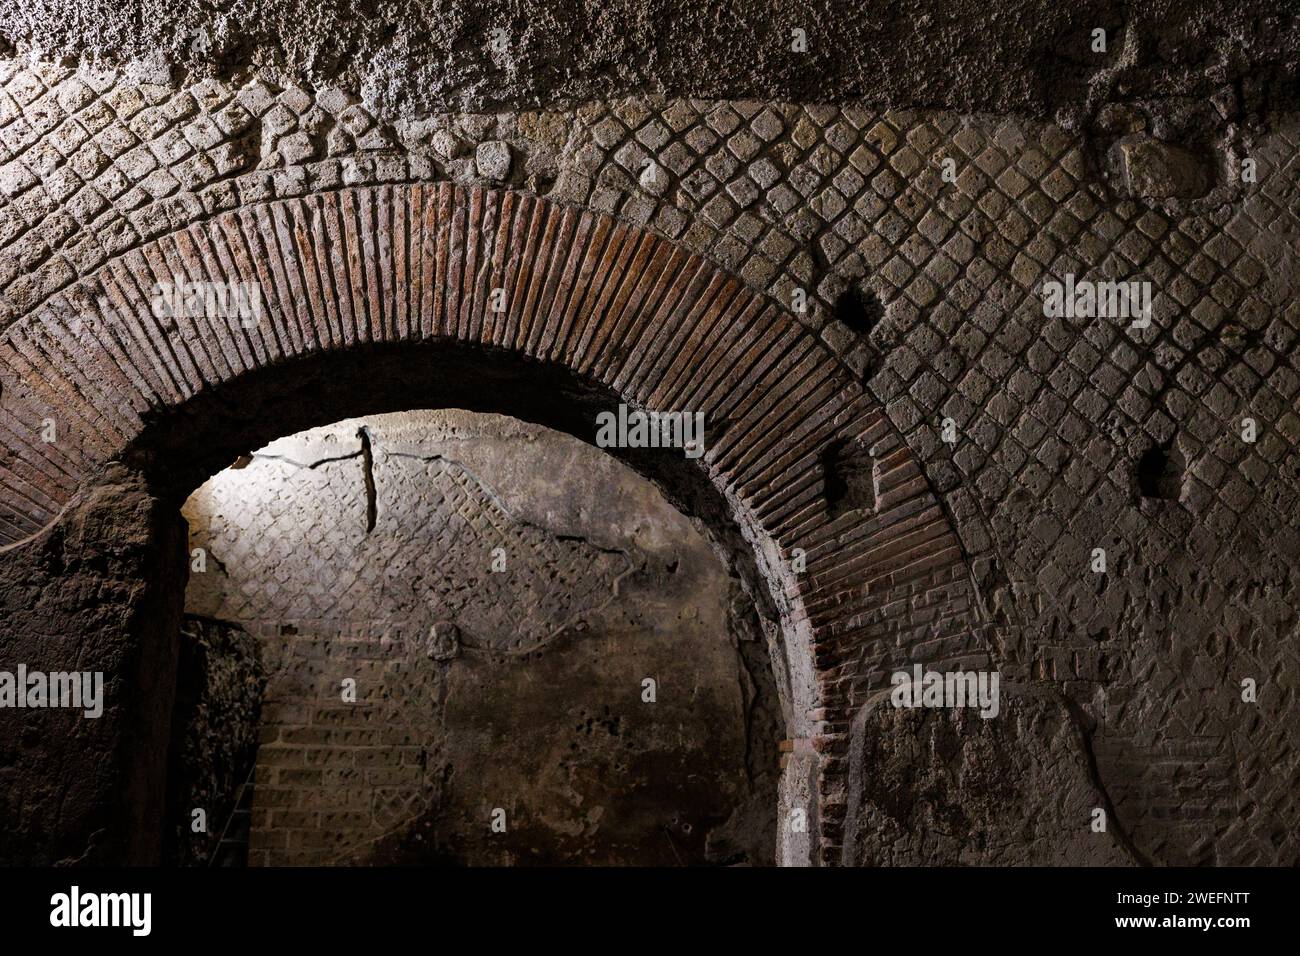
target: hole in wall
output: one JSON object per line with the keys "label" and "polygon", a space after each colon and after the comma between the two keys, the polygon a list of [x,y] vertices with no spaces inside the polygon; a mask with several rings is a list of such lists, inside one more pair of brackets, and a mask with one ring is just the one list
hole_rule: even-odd
{"label": "hole in wall", "polygon": [[837,297],[834,307],[835,317],[855,333],[864,338],[868,337],[884,315],[884,307],[874,292],[855,285],[851,285]]}
{"label": "hole in wall", "polygon": [[822,463],[824,475],[824,492],[831,517],[835,518],[854,510],[872,510],[875,506],[874,461],[867,448],[855,439],[847,439],[831,444],[823,454]]}
{"label": "hole in wall", "polygon": [[1136,475],[1139,494],[1143,499],[1166,500],[1176,500],[1180,499],[1185,463],[1181,454],[1171,442],[1163,445],[1155,445],[1147,449],[1138,460]]}

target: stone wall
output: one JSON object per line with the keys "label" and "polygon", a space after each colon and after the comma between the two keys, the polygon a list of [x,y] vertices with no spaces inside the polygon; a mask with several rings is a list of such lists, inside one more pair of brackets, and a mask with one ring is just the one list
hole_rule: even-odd
{"label": "stone wall", "polygon": [[165,783],[184,578],[184,531],[178,515],[149,494],[140,476],[115,467],[73,500],[59,525],[17,550],[0,555],[0,670],[13,675],[22,664],[30,671],[100,673],[103,678],[102,713],[95,716],[74,709],[0,710],[0,859],[4,865],[135,864],[157,862],[161,849]]}
{"label": "stone wall", "polygon": [[237,866],[246,864],[248,836],[243,817],[251,789],[261,726],[261,705],[266,686],[266,671],[259,642],[243,629],[227,622],[189,615],[181,626],[171,746],[168,758],[168,787],[163,859],[167,864],[207,866],[216,865]]}
{"label": "stone wall", "polygon": [[[506,418],[446,412],[384,416],[346,422],[280,440],[204,484],[185,505],[192,547],[205,549],[207,571],[190,575],[187,612],[233,622],[259,636],[268,674],[254,793],[250,861],[255,864],[388,863],[771,864],[774,854],[777,754],[783,719],[763,634],[751,606],[694,529],[645,480],[578,440]],[[505,832],[491,829],[495,809],[504,810]],[[344,681],[355,681],[355,695],[345,701]]]}
{"label": "stone wall", "polygon": [[[1300,570],[1296,156],[1300,122],[1229,82],[1185,110],[1140,101],[1101,104],[1083,126],[934,110],[894,111],[850,99],[833,105],[632,95],[538,110],[390,115],[342,88],[281,85],[255,77],[141,82],[124,74],[9,61],[1,73],[0,286],[8,329],[0,351],[0,412],[11,435],[0,528],[10,542],[40,531],[99,464],[121,453],[156,412],[270,360],[250,344],[187,328],[121,336],[103,323],[106,308],[140,313],[151,282],[174,266],[224,275],[228,247],[276,264],[265,280],[308,336],[266,346],[271,357],[332,346],[322,329],[360,315],[358,341],[395,341],[409,313],[427,330],[524,350],[555,340],[547,303],[573,283],[561,270],[577,234],[583,280],[649,273],[650,290],[583,300],[600,330],[659,296],[685,263],[714,262],[778,319],[770,326],[692,293],[682,301],[736,334],[669,339],[679,350],[662,358],[670,382],[715,373],[745,407],[712,476],[744,513],[777,599],[800,592],[780,621],[788,635],[808,632],[815,690],[790,717],[817,779],[818,859],[835,863],[846,846],[868,846],[869,790],[851,776],[852,753],[882,753],[857,715],[899,666],[993,663],[1013,682],[1051,690],[1055,716],[1030,723],[1072,790],[1051,808],[1069,828],[1082,806],[1110,806],[1118,823],[1081,860],[1121,851],[1155,863],[1294,862],[1297,803],[1293,708]],[[538,315],[533,339],[515,319],[495,336],[486,310],[487,276],[461,258],[480,298],[467,297],[459,326],[408,291],[425,249],[406,240],[431,205],[459,217],[449,245],[467,258],[463,241],[512,278],[510,301]],[[1044,317],[1042,284],[1068,276],[1153,282],[1154,323],[1143,330],[1115,320]],[[317,289],[332,270],[302,267],[330,248],[357,270],[352,301]],[[580,343],[598,355],[581,368],[618,369],[620,332],[592,331]],[[34,438],[47,414],[74,418],[70,445],[44,448]],[[807,551],[810,575],[795,586],[781,569],[793,546]],[[926,800],[946,806],[961,775],[935,773]],[[579,210],[612,216],[617,228],[588,225]],[[676,330],[679,316],[666,306],[655,321]],[[1106,550],[1107,571],[1091,571],[1094,549]],[[791,444],[765,460],[772,433]],[[1259,687],[1257,702],[1241,700],[1245,679]],[[1016,748],[1019,734],[994,735],[996,746]],[[1256,441],[1242,440],[1244,418],[1257,423]],[[737,479],[726,468],[768,463]]]}

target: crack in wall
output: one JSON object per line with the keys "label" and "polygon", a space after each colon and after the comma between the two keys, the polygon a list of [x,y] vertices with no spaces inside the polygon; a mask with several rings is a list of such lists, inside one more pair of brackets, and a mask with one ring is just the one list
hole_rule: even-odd
{"label": "crack in wall", "polygon": [[1108,823],[1107,832],[1113,833],[1117,842],[1141,866],[1150,867],[1155,864],[1142,853],[1121,822],[1101,775],[1092,743],[1092,735],[1097,723],[1091,720],[1076,701],[1063,692],[1055,689],[1055,695],[1061,702],[1080,738],[1080,746],[1085,757],[1090,779],[1101,798]]}
{"label": "crack in wall", "polygon": [[377,491],[374,473],[374,465],[371,436],[367,426],[362,426],[356,433],[361,442],[361,452],[366,499],[366,531],[367,535],[374,531],[377,521]]}
{"label": "crack in wall", "polygon": [[314,470],[324,465],[334,463],[351,460],[363,456],[363,449],[343,455],[326,457],[310,462],[301,462],[288,456],[259,453],[255,453],[250,457],[255,460],[275,461],[285,463],[297,468],[307,470]]}
{"label": "crack in wall", "polygon": [[[400,458],[414,460],[426,463],[444,462],[462,471],[471,478],[498,509],[510,520],[522,526],[528,527],[545,534],[557,542],[573,542],[580,543],[600,553],[624,556],[631,564],[631,557],[626,549],[598,544],[585,535],[558,532],[526,519],[515,513],[487,482],[460,461],[441,454],[423,455],[407,452],[394,452],[384,451],[385,458]],[[618,594],[618,583],[626,574],[618,576],[614,583],[614,595]]]}

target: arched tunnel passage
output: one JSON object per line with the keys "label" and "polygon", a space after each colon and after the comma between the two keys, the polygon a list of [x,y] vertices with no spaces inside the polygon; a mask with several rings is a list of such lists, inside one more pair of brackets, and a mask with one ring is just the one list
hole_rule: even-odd
{"label": "arched tunnel passage", "polygon": [[[394,559],[393,548],[399,544],[415,545],[410,532],[430,516],[409,515],[401,527],[387,524],[394,502],[381,496],[392,491],[379,479],[383,465],[390,466],[384,423],[396,421],[395,413],[408,408],[469,410],[470,420],[483,418],[531,424],[534,435],[552,435],[581,460],[597,463],[607,457],[623,462],[614,466],[623,481],[636,481],[632,476],[638,472],[657,489],[656,496],[698,546],[692,553],[698,562],[702,548],[713,573],[731,594],[725,602],[727,614],[740,613],[745,620],[724,622],[732,630],[733,655],[716,646],[700,649],[687,672],[680,657],[660,648],[660,664],[674,660],[678,673],[668,683],[688,684],[706,692],[694,705],[706,711],[709,686],[719,684],[721,672],[730,671],[732,680],[748,683],[738,712],[721,706],[710,738],[698,724],[690,724],[701,732],[693,744],[687,720],[679,734],[683,756],[700,761],[688,776],[695,781],[677,794],[678,812],[669,814],[660,802],[643,811],[642,827],[654,825],[652,846],[665,852],[656,855],[651,847],[638,852],[635,826],[624,830],[609,843],[553,840],[559,832],[540,825],[519,834],[520,844],[499,840],[495,848],[475,845],[453,827],[447,832],[451,811],[438,812],[434,798],[443,794],[464,820],[470,795],[447,784],[456,771],[451,759],[439,765],[443,778],[432,776],[435,749],[454,750],[458,731],[445,721],[421,727],[427,747],[412,743],[399,749],[376,747],[361,760],[389,761],[403,749],[424,765],[401,798],[408,805],[401,812],[388,808],[388,825],[374,830],[359,826],[351,833],[331,832],[318,821],[347,818],[345,811],[318,813],[317,828],[311,832],[280,830],[271,821],[282,819],[305,820],[309,812],[299,807],[278,812],[258,802],[286,798],[277,792],[290,788],[252,786],[243,807],[253,813],[251,840],[253,859],[271,861],[270,853],[258,851],[288,839],[331,844],[274,857],[276,861],[426,861],[446,862],[508,858],[520,862],[558,862],[578,852],[604,853],[621,862],[635,862],[639,852],[648,853],[650,862],[747,862],[762,865],[773,861],[777,834],[776,745],[778,738],[795,736],[788,730],[794,695],[790,685],[790,654],[773,585],[760,569],[752,546],[705,472],[679,449],[595,449],[597,415],[617,407],[616,395],[558,365],[523,360],[505,353],[445,342],[372,345],[354,352],[314,354],[264,369],[211,389],[182,406],[157,416],[121,458],[123,465],[146,479],[151,494],[168,510],[184,506],[187,516],[212,528],[211,516],[203,517],[204,492],[214,493],[224,483],[234,500],[250,506],[261,492],[252,481],[268,458],[304,456],[302,450],[280,454],[285,436],[351,417],[343,431],[352,438],[340,452],[322,454],[321,460],[354,458],[359,483],[351,488],[363,513],[353,517],[358,539],[377,549],[368,561],[354,562],[359,573],[377,574]],[[384,608],[382,596],[368,618],[315,616],[299,607],[280,607],[280,614],[258,609],[257,582],[244,580],[254,590],[241,621],[224,599],[202,591],[211,578],[201,581],[194,572],[194,548],[199,547],[227,581],[244,573],[255,575],[258,528],[247,528],[250,539],[242,570],[233,569],[222,548],[197,539],[191,526],[189,544],[190,587],[182,631],[189,642],[232,647],[228,625],[235,623],[261,634],[262,652],[291,667],[285,656],[315,654],[343,642],[372,639],[376,646],[399,644],[398,656],[436,655],[428,645],[436,625],[455,626],[461,645],[475,641],[471,633],[486,626],[459,625],[446,614],[414,624],[411,613],[415,604]],[[276,724],[269,745],[264,738],[256,776],[284,775],[284,769],[267,763],[277,759],[302,760],[304,773],[285,776],[312,779],[329,768],[305,766],[307,760],[329,761],[329,746],[310,752],[280,745],[279,734],[291,740],[327,739],[321,728],[285,723],[282,714],[311,707],[319,721],[341,720],[349,705],[325,701],[318,672],[317,685],[308,690],[264,675],[269,703],[261,709],[263,728],[269,720]],[[321,587],[321,580],[349,566],[345,555],[298,555],[305,563],[296,566],[294,554],[285,551],[287,527],[311,506],[300,500],[285,508],[273,530],[274,542],[266,551],[279,556],[263,572],[282,597],[295,573],[305,582],[314,577],[309,587]],[[504,688],[494,688],[486,672],[464,677],[465,660],[486,656],[472,650],[441,670],[448,673],[424,675],[424,683],[382,688],[384,698],[426,696],[426,700],[445,705],[448,688],[459,682],[462,695],[508,693],[509,680],[523,681],[518,690],[532,688],[528,665],[511,667]],[[556,731],[558,722],[572,718],[563,690],[533,700],[530,728]],[[469,573],[464,583],[475,590],[463,611],[473,619],[472,608],[490,606],[492,547],[482,554],[485,574]],[[516,733],[526,744],[528,728],[508,729],[513,719],[508,708],[494,714],[487,711],[451,713],[450,723],[498,722],[498,733]],[[441,473],[435,480],[468,478],[460,487],[476,490],[480,499],[497,497],[491,477],[475,476],[453,466],[451,472]],[[576,723],[604,726],[617,719],[599,692]],[[537,668],[563,671],[562,653],[543,654],[538,647],[524,647],[525,656],[547,660]],[[493,758],[462,746],[459,769],[462,775],[477,773],[467,763],[481,756],[489,767]],[[505,642],[517,639],[524,625],[518,621],[500,621],[498,639]],[[606,668],[616,669],[620,635],[607,636]],[[714,787],[703,786],[700,768],[717,759],[733,761],[728,767],[711,766]],[[570,634],[568,642],[584,662],[595,652],[594,645],[580,646],[581,634]],[[512,803],[503,796],[497,802],[511,803],[510,812],[529,814],[529,802],[516,793]],[[294,793],[294,800],[335,799],[323,792],[332,787]],[[228,790],[213,801],[234,810],[240,794]],[[175,738],[186,730],[176,725],[171,743],[173,768],[184,745]],[[735,806],[713,805],[718,792],[734,791]],[[172,777],[168,797],[181,801],[185,784]],[[590,486],[582,494],[599,501],[610,492]],[[228,812],[213,817],[220,822],[218,836],[229,831]],[[499,602],[520,598],[507,587],[495,598]],[[554,474],[554,484],[578,480],[578,475]],[[398,582],[386,577],[378,590],[391,592]],[[590,672],[591,690],[610,692]],[[184,815],[176,805],[166,816],[171,822]],[[331,675],[329,693],[336,696],[332,678],[347,680],[342,671]],[[666,689],[658,691],[660,712],[677,709],[663,706]],[[409,727],[392,739],[411,740],[413,731]],[[545,816],[534,802],[530,809],[534,821]],[[722,609],[715,604],[692,612],[718,613]],[[297,695],[289,708],[282,699],[285,693]],[[663,765],[652,772],[671,776],[671,768]],[[232,779],[252,779],[242,768]],[[510,656],[510,649],[502,646],[495,657]],[[556,546],[554,530],[541,532]],[[479,505],[500,509],[493,501],[480,500]],[[408,503],[415,499],[416,488],[408,488]],[[626,690],[641,694],[640,681]],[[478,681],[482,685],[472,690],[464,681]],[[591,473],[597,464],[588,464],[579,469]],[[686,652],[689,642],[676,645],[678,652]],[[489,800],[488,795],[475,792],[474,799]],[[437,831],[443,833],[442,844],[432,838]],[[555,774],[556,766],[537,769]],[[515,700],[527,711],[528,700]],[[374,595],[364,586],[358,594]],[[618,825],[605,829],[618,835]],[[181,703],[193,709],[193,699]],[[569,695],[570,703],[582,694]],[[418,458],[425,453],[407,451]],[[180,648],[182,664],[187,653]],[[629,585],[610,583],[618,589]],[[317,546],[304,540],[303,547]]]}
{"label": "arched tunnel passage", "polygon": [[[599,414],[616,410],[620,400],[610,390],[558,364],[529,361],[511,353],[446,341],[374,345],[338,353],[316,353],[250,372],[234,382],[212,387],[183,405],[159,413],[122,456],[122,464],[144,476],[153,495],[177,508],[210,476],[280,437],[342,420],[412,409],[453,409],[500,414],[564,433],[594,445]],[[756,558],[750,529],[741,527],[728,503],[698,464],[676,450],[613,447],[603,450],[649,480],[677,510],[689,516],[703,530],[729,570],[741,580],[763,619],[773,626],[779,625],[778,599]],[[784,667],[790,666],[789,652],[783,652]]]}
{"label": "arched tunnel passage", "polygon": [[[512,864],[769,865],[775,860],[777,746],[785,730],[764,632],[738,580],[729,576],[700,534],[647,483],[601,452],[567,436],[499,415],[428,411],[366,417],[279,439],[210,479],[185,502],[191,558],[181,649],[182,693],[173,727],[169,860],[180,863],[325,864]],[[210,808],[211,832],[196,837],[184,823],[195,806]]]}

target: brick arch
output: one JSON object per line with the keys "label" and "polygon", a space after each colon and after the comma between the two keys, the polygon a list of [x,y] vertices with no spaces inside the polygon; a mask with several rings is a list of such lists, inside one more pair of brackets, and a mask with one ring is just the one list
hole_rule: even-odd
{"label": "brick arch", "polygon": [[[912,456],[879,406],[824,346],[783,309],[712,263],[659,236],[604,215],[513,191],[443,184],[355,188],[242,207],[150,242],[108,263],[9,328],[0,339],[0,420],[7,452],[0,464],[0,547],[15,548],[53,523],[71,499],[106,463],[118,459],[161,417],[243,379],[270,375],[297,362],[421,344],[458,343],[526,362],[555,364],[642,408],[704,411],[710,436],[702,467],[750,541],[783,613],[787,644],[796,643],[812,679],[790,723],[798,752],[820,752],[820,856],[836,859],[850,712],[895,667],[911,661],[967,661],[979,653],[967,571],[956,537]],[[247,330],[232,319],[159,321],[148,308],[154,284],[177,273],[191,280],[260,282],[268,304],[264,320]],[[873,474],[867,501],[845,508],[828,504],[828,462],[855,448],[853,467]],[[795,548],[806,553],[805,573],[788,570]],[[491,290],[506,289],[504,312],[491,309]],[[58,429],[56,442],[41,439],[46,418]]]}

